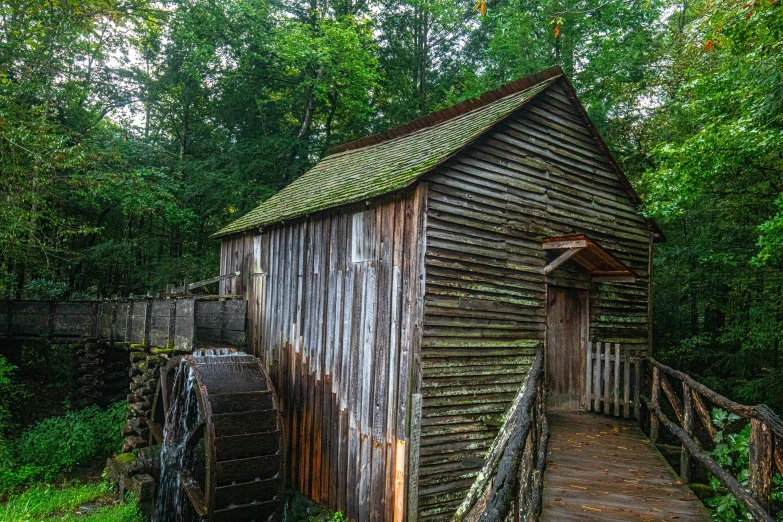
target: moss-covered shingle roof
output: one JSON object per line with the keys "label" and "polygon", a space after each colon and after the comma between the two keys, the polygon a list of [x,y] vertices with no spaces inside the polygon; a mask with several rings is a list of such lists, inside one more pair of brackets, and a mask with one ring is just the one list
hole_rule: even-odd
{"label": "moss-covered shingle roof", "polygon": [[553,68],[484,94],[479,100],[469,100],[412,122],[380,136],[374,136],[338,147],[337,152],[324,158],[309,171],[258,207],[216,233],[215,237],[236,233],[313,213],[322,210],[369,199],[407,187],[425,173],[444,162],[553,83],[563,72],[558,68]]}

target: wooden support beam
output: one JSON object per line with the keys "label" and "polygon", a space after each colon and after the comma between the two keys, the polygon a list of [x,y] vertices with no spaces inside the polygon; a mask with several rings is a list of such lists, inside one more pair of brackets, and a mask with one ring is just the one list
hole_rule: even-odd
{"label": "wooden support beam", "polygon": [[167,291],[171,294],[183,294],[195,289],[217,282],[232,278],[238,277],[241,273],[240,271],[236,271],[236,272],[215,277],[193,283],[189,283],[185,279],[185,284],[182,286],[174,288],[167,288]]}
{"label": "wooden support beam", "polygon": [[773,467],[773,434],[769,427],[762,421],[755,419],[751,419],[751,428],[749,444],[749,467],[748,486],[753,497],[765,510],[769,511],[771,502]]}
{"label": "wooden support beam", "polygon": [[675,394],[666,376],[662,374],[660,381],[661,387],[673,408],[679,422],[681,426],[685,426],[685,421],[682,406],[680,406],[679,400]]}
{"label": "wooden support beam", "polygon": [[[710,415],[699,393],[694,391],[691,388],[693,402],[697,413],[703,425],[707,431],[710,437],[710,440],[713,440],[717,432],[716,428],[712,422]],[[684,382],[682,386],[687,386]]]}
{"label": "wooden support beam", "polygon": [[578,240],[546,241],[543,244],[543,249],[545,250],[568,249],[580,248],[579,249],[585,248],[589,245],[589,241],[585,239],[580,239]]}
{"label": "wooden support beam", "polygon": [[[692,389],[683,382],[683,422],[682,426],[687,435],[692,438],[693,436],[693,406]],[[680,480],[685,484],[691,483],[691,456],[686,446],[682,444],[680,459]]]}
{"label": "wooden support beam", "polygon": [[546,467],[546,461],[548,441],[550,434],[550,430],[547,420],[546,415],[542,413],[541,420],[541,433],[539,443],[537,464],[535,480],[535,486],[533,489],[527,520],[537,521],[542,511],[542,504],[544,480],[544,474]]}
{"label": "wooden support beam", "polygon": [[[544,267],[544,274],[548,274],[557,268],[569,259],[578,253],[586,247],[574,247],[567,250],[561,254],[551,262]],[[546,249],[546,243],[545,246]]]}
{"label": "wooden support beam", "polygon": [[660,397],[660,373],[658,367],[653,366],[652,375],[651,409],[650,414],[650,439],[653,444],[657,442],[659,434],[659,419],[652,409],[656,409],[659,407]]}

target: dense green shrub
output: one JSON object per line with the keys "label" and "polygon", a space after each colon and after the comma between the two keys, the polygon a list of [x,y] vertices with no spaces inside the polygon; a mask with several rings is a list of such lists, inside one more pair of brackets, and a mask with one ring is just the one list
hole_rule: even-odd
{"label": "dense green shrub", "polygon": [[17,413],[20,408],[24,407],[25,401],[30,395],[26,387],[15,378],[17,367],[9,363],[5,357],[0,354],[0,446],[4,436],[8,436],[8,432],[18,426],[16,421],[18,417]]}
{"label": "dense green shrub", "polygon": [[120,402],[113,405],[106,410],[102,410],[96,406],[89,407],[82,410],[70,412],[61,417],[53,417],[40,422],[24,433],[17,443],[18,456],[24,463],[53,468],[57,471],[70,470],[76,465],[85,463],[96,456],[119,450],[119,435],[125,416],[126,405]]}
{"label": "dense green shrub", "polygon": [[88,464],[96,458],[112,454],[120,449],[120,434],[125,415],[125,402],[118,402],[104,410],[94,406],[82,410],[69,412],[62,416],[43,420],[22,433],[20,437],[12,441],[0,442],[0,494],[7,494],[20,486],[39,480],[51,480],[61,473],[72,470],[76,466]]}

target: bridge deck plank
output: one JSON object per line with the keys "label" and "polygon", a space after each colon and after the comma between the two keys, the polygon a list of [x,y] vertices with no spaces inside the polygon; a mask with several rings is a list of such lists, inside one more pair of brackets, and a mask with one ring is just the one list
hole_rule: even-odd
{"label": "bridge deck plank", "polygon": [[580,520],[642,521],[646,520],[711,521],[709,512],[689,488],[679,483],[677,475],[634,422],[625,419],[584,412],[548,412],[547,416],[552,432],[548,448],[547,469],[545,475],[542,522]]}

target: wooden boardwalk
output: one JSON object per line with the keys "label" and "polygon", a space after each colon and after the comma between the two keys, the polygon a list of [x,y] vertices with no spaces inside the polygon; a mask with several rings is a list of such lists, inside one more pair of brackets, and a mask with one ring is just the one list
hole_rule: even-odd
{"label": "wooden boardwalk", "polygon": [[710,516],[706,508],[688,487],[679,483],[677,475],[664,458],[633,421],[585,412],[552,412],[546,414],[551,428],[544,488],[542,522],[581,520],[634,521],[711,521]]}

